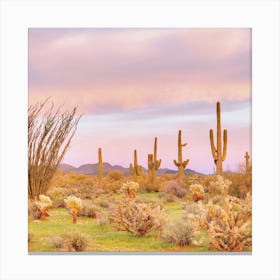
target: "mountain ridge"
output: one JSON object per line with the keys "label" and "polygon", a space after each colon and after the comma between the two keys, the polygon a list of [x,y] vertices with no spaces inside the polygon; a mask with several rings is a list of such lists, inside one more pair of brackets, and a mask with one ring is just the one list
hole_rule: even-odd
{"label": "mountain ridge", "polygon": [[[66,163],[62,163],[59,167],[59,170],[67,172],[75,171],[76,173],[95,176],[98,174],[98,163],[94,163],[94,164],[90,163],[84,164],[77,167],[74,166]],[[110,171],[119,171],[125,174],[126,175],[130,175],[130,171],[129,167],[124,167],[120,165],[112,165],[108,162],[104,162],[103,165],[103,174],[106,175]],[[158,175],[165,174],[176,174],[177,170],[170,169],[168,168],[160,168],[158,171]],[[184,171],[185,175],[192,175],[196,174],[201,175],[206,175],[204,174],[191,169],[187,169]],[[147,172],[147,168],[143,168],[143,172]]]}

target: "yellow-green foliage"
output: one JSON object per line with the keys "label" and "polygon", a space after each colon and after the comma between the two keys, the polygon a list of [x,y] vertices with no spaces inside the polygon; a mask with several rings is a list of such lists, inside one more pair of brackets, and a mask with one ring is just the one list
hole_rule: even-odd
{"label": "yellow-green foliage", "polygon": [[138,183],[133,181],[128,181],[130,182],[123,183],[121,188],[120,191],[122,193],[127,197],[130,198],[135,198],[137,192],[139,188],[139,184]]}
{"label": "yellow-green foliage", "polygon": [[64,200],[66,207],[72,209],[76,209],[78,213],[81,209],[82,211],[83,206],[82,201],[81,199],[75,196],[68,196],[67,199]]}
{"label": "yellow-green foliage", "polygon": [[107,175],[109,178],[110,179],[116,181],[120,181],[124,179],[125,178],[124,174],[120,171],[114,170],[110,170],[112,171],[109,171]]}
{"label": "yellow-green foliage", "polygon": [[71,209],[71,214],[73,219],[73,223],[76,223],[78,214],[83,208],[82,200],[81,199],[74,196],[70,196],[66,199],[64,200],[66,207],[67,208]]}
{"label": "yellow-green foliage", "polygon": [[198,184],[194,184],[190,185],[189,189],[191,192],[193,196],[194,201],[197,201],[203,198],[204,194],[204,187],[202,185]]}
{"label": "yellow-green foliage", "polygon": [[50,197],[43,195],[39,195],[39,200],[34,202],[39,209],[40,211],[40,217],[41,219],[45,219],[48,215],[47,211],[52,205],[52,199],[51,201]]}

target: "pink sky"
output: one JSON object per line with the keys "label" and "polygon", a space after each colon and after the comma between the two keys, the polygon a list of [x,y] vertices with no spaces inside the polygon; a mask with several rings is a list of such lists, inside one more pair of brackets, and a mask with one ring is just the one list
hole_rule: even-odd
{"label": "pink sky", "polygon": [[189,143],[183,151],[183,157],[191,160],[187,168],[206,173],[212,172],[214,165],[209,144],[209,128],[216,130],[215,102],[219,100],[221,104],[223,128],[228,129],[228,153],[224,165],[225,169],[235,170],[247,151],[251,152],[251,30],[246,28],[225,29],[197,28],[187,29],[183,28],[175,29],[132,29],[61,29],[31,28],[29,32],[29,103],[32,104],[50,96],[56,105],[64,104],[65,108],[76,106],[83,115],[70,149],[65,157],[64,162],[77,166],[83,164],[96,162],[98,146],[103,148],[103,160],[112,164],[120,164],[127,167],[133,159],[133,150],[137,148],[139,161],[145,168],[147,164],[147,154],[152,152],[154,137],[158,136],[158,157],[162,159],[162,168],[166,167],[176,169],[172,161],[177,158],[177,130],[182,129],[183,141]]}

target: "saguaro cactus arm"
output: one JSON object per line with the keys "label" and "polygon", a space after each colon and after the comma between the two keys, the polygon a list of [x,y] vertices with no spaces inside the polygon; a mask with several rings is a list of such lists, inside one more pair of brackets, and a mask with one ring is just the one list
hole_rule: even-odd
{"label": "saguaro cactus arm", "polygon": [[157,171],[160,166],[161,162],[161,160],[157,160],[157,136],[155,139],[154,145],[154,149],[153,162],[155,171]]}
{"label": "saguaro cactus arm", "polygon": [[215,147],[214,140],[213,131],[214,130],[210,129],[210,140],[212,155],[215,160],[217,159],[217,151]]}
{"label": "saguaro cactus arm", "polygon": [[188,159],[182,163],[183,168],[185,169],[189,162],[189,159]]}
{"label": "saguaro cactus arm", "polygon": [[226,157],[227,151],[227,130],[224,130],[223,135],[223,152],[222,161],[224,161]]}

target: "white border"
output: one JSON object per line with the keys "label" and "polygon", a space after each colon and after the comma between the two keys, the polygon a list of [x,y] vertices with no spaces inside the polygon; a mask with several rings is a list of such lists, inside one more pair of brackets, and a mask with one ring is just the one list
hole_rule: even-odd
{"label": "white border", "polygon": [[[247,0],[241,1],[128,1],[119,2],[113,1],[11,1],[1,2],[1,141],[1,239],[0,279],[7,279],[163,279],[279,279],[279,235],[279,111],[279,2]],[[27,99],[27,27],[85,27],[109,27],[253,27],[253,168],[254,176],[253,186],[254,190],[253,203],[253,254],[245,256],[228,255],[224,256],[191,255],[181,256],[106,256],[102,255],[64,256],[28,256],[26,243],[27,235],[27,134],[26,115]]]}

